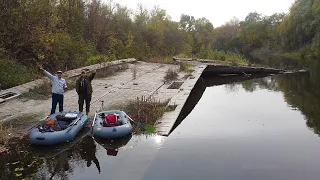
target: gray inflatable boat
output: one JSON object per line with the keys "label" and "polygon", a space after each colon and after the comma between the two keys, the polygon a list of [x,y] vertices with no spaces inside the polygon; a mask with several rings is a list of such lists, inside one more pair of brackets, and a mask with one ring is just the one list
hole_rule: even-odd
{"label": "gray inflatable boat", "polygon": [[[129,119],[130,118],[127,114],[122,111],[118,110],[111,110],[109,111],[102,111],[95,114],[95,117],[93,123],[92,132],[93,136],[101,138],[107,138],[111,139],[120,138],[128,135],[132,133],[132,126]],[[115,114],[117,117],[117,121],[120,125],[108,127],[110,126],[103,126],[103,121],[108,114]]]}
{"label": "gray inflatable boat", "polygon": [[[38,145],[53,145],[57,144],[71,141],[87,123],[88,121],[88,117],[81,112],[75,112],[69,111],[67,112],[59,112],[51,115],[42,120],[40,120],[38,126],[31,129],[29,136],[29,140],[31,144]],[[45,123],[49,118],[54,121],[54,128],[49,127],[45,125]]]}

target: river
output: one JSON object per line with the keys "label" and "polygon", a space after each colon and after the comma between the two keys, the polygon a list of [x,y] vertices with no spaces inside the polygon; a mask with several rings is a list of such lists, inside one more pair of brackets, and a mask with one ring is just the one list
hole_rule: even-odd
{"label": "river", "polygon": [[31,147],[27,141],[23,140],[13,147],[10,156],[1,156],[0,169],[1,179],[19,179],[23,178],[44,179],[101,179],[122,180],[126,179],[137,180],[180,180],[209,179],[238,180],[268,180],[272,179],[281,180],[316,180],[320,178],[319,168],[320,156],[320,83],[317,74],[311,73],[296,73],[246,80],[242,79],[230,80],[225,84],[217,82],[217,78],[203,78],[197,86],[203,87],[191,95],[196,99],[188,102],[192,105],[185,118],[176,124],[174,129],[168,137],[153,135],[134,135],[118,141],[98,141],[90,137],[80,137],[69,145],[62,145],[54,149],[50,148],[42,149]]}

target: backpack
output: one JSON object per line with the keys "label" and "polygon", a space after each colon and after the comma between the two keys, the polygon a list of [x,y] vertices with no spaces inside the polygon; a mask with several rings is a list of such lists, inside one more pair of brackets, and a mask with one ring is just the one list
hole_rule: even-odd
{"label": "backpack", "polygon": [[56,125],[55,127],[55,122],[52,118],[48,117],[45,121],[42,128],[41,124],[40,126],[39,124],[38,127],[39,131],[52,131],[50,132],[57,130]]}
{"label": "backpack", "polygon": [[103,121],[103,126],[105,127],[109,126],[108,127],[118,126],[119,125],[117,121],[117,116],[114,114],[108,114]]}

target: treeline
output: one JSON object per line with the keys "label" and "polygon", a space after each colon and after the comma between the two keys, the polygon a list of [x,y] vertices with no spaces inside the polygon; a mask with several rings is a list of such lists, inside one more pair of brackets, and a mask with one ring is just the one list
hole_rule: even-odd
{"label": "treeline", "polygon": [[215,48],[225,50],[237,51],[248,56],[258,56],[265,57],[273,53],[289,55],[294,58],[307,59],[320,59],[320,0],[297,0],[290,9],[289,14],[274,14],[270,16],[263,16],[256,12],[248,14],[244,21],[240,22],[236,19],[234,19],[227,23],[223,26],[215,29]]}
{"label": "treeline", "polygon": [[303,57],[314,58],[320,57],[319,51],[320,37],[319,29],[320,25],[320,0],[298,0],[292,7],[289,14],[275,14],[271,16],[263,16],[257,13],[251,13],[241,22],[235,18],[219,28],[214,28],[211,22],[205,18],[196,19],[192,16],[183,14],[179,22],[173,22],[164,9],[156,7],[151,10],[146,9],[143,5],[138,5],[136,10],[131,10],[124,6],[111,2],[103,3],[99,0],[1,0],[0,7],[0,89],[6,88],[30,80],[37,73],[36,68],[40,63],[50,70],[55,70],[59,69],[66,70],[90,64],[117,59],[133,57],[142,60],[153,58],[160,58],[176,56],[185,57],[193,57],[226,60],[239,63],[248,63],[246,57],[270,53],[299,52]]}

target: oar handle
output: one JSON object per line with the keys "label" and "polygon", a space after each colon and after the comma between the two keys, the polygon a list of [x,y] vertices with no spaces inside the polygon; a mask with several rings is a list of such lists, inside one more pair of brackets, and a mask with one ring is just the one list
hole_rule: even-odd
{"label": "oar handle", "polygon": [[70,131],[74,126],[83,116],[83,114],[71,125],[68,126],[70,127],[66,132],[66,133]]}

